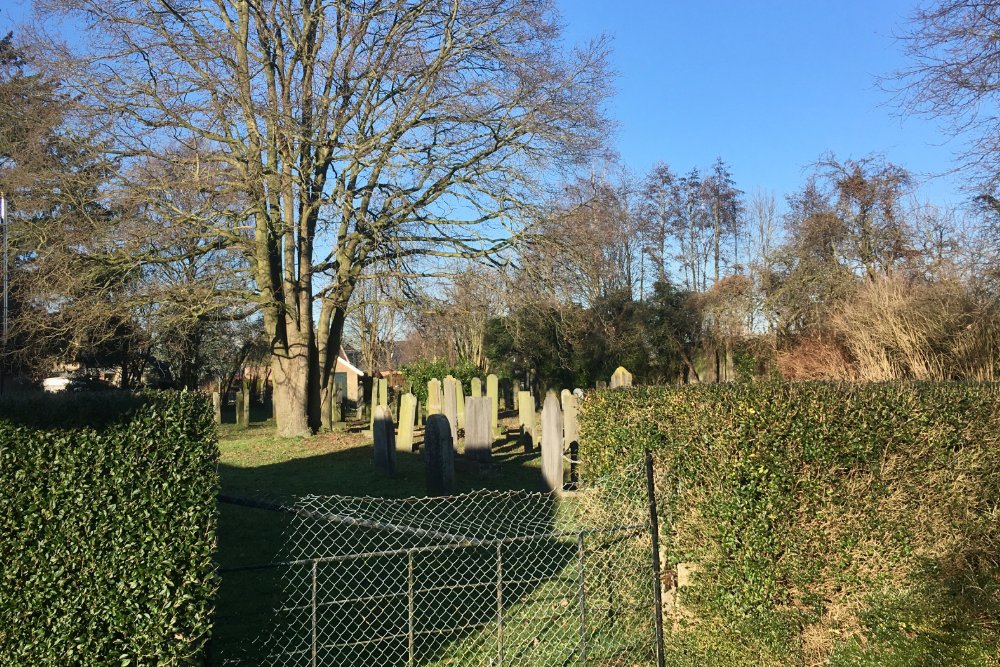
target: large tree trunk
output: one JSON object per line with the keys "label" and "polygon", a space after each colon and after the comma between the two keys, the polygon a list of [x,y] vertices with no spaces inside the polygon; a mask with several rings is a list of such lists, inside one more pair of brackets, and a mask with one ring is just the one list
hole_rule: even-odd
{"label": "large tree trunk", "polygon": [[287,350],[274,350],[271,359],[272,372],[274,387],[273,395],[275,420],[279,437],[303,437],[311,434],[308,409],[309,401],[309,345],[306,341],[288,345]]}

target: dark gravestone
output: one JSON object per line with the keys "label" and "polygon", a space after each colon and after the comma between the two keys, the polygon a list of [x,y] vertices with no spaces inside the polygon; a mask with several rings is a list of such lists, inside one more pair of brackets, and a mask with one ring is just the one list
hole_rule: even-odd
{"label": "dark gravestone", "polygon": [[465,446],[464,452],[466,459],[487,463],[491,462],[493,437],[491,426],[492,414],[492,399],[488,397],[468,398],[466,411]]}
{"label": "dark gravestone", "polygon": [[395,471],[396,456],[395,445],[395,427],[389,409],[382,406],[376,406],[374,414],[373,431],[375,468],[382,474],[392,476]]}
{"label": "dark gravestone", "polygon": [[425,428],[423,454],[425,458],[427,493],[432,496],[452,495],[455,491],[454,450],[451,425],[446,417],[440,413],[428,416]]}

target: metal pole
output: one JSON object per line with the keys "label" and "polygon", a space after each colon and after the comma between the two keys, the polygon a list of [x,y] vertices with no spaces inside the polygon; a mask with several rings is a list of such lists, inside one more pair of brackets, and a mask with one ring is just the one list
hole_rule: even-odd
{"label": "metal pole", "polygon": [[659,551],[659,533],[654,480],[653,458],[651,450],[645,450],[645,461],[650,524],[652,566],[653,574],[657,663],[658,667],[665,667],[664,643],[662,609],[661,570]]}
{"label": "metal pole", "polygon": [[586,611],[586,594],[584,572],[584,533],[580,532],[578,535],[577,545],[578,549],[578,565],[579,589],[578,600],[580,624],[580,645],[581,667],[585,667],[587,663],[587,634]]}
{"label": "metal pole", "polygon": [[498,666],[503,667],[505,658],[504,653],[504,643],[503,594],[502,579],[503,575],[502,564],[502,544],[498,542],[496,546],[496,562],[497,618],[498,623],[497,630]]}
{"label": "metal pole", "polygon": [[314,560],[312,564],[312,584],[311,607],[311,663],[312,667],[317,667],[317,662],[317,591],[318,587],[317,580],[317,561]]}
{"label": "metal pole", "polygon": [[6,199],[4,193],[0,193],[0,226],[2,226],[2,244],[3,248],[2,267],[2,313],[3,317],[2,330],[2,356],[0,356],[0,395],[4,390],[4,382],[5,378],[4,367],[6,360],[8,332],[8,315],[9,311],[8,304],[9,283],[8,268],[8,229],[6,207]]}
{"label": "metal pole", "polygon": [[408,560],[407,565],[408,607],[408,667],[414,667],[415,663],[415,608],[413,551],[408,551],[407,556]]}

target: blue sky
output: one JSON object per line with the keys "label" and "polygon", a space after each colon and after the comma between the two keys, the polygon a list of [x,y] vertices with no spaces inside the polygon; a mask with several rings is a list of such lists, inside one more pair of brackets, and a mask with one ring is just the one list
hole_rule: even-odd
{"label": "blue sky", "polygon": [[[694,166],[707,168],[719,155],[730,164],[739,187],[751,194],[756,188],[774,191],[780,200],[800,186],[809,165],[829,150],[842,158],[881,153],[925,180],[919,191],[920,197],[940,204],[964,201],[958,177],[927,178],[951,169],[958,143],[949,140],[934,120],[898,117],[888,94],[877,87],[876,78],[905,65],[897,39],[918,0],[703,0],[696,2],[673,0],[557,0],[565,22],[567,42],[578,42],[604,32],[613,38],[612,64],[618,75],[609,111],[619,126],[614,142],[623,162],[641,175],[659,160],[684,173]],[[4,0],[0,15],[0,30],[5,31],[30,13],[30,0]]]}
{"label": "blue sky", "polygon": [[[613,37],[613,64],[618,73],[616,94],[609,111],[619,124],[616,142],[622,161],[641,174],[659,160],[684,173],[694,166],[708,167],[718,155],[730,164],[739,187],[749,193],[758,188],[774,191],[780,199],[802,185],[805,169],[827,150],[841,158],[860,157],[877,151],[921,177],[949,170],[958,145],[941,132],[937,122],[919,118],[900,119],[891,104],[891,96],[879,89],[875,79],[906,64],[897,38],[917,5],[916,0],[703,0],[696,2],[641,0],[558,0],[569,40],[578,41],[603,32]],[[940,203],[963,202],[959,179],[946,177],[928,180],[919,191],[920,198]]]}

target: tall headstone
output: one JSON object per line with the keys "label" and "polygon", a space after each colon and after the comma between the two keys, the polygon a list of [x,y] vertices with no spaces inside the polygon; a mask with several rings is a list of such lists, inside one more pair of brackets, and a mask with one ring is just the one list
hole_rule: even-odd
{"label": "tall headstone", "polygon": [[243,405],[243,409],[241,426],[244,428],[249,428],[250,418],[251,394],[249,382],[244,382],[242,395]]}
{"label": "tall headstone", "polygon": [[449,375],[443,380],[442,413],[448,420],[451,427],[451,435],[453,444],[458,442],[457,398],[457,383],[454,377]]}
{"label": "tall headstone", "polygon": [[573,394],[568,392],[564,392],[562,405],[563,409],[563,447],[564,451],[570,451],[572,443],[579,443],[578,398]]}
{"label": "tall headstone", "polygon": [[494,438],[499,436],[498,418],[499,412],[499,388],[498,377],[494,374],[488,374],[486,384],[486,395],[492,402],[491,423],[491,427]]}
{"label": "tall headstone", "polygon": [[377,471],[385,475],[393,475],[395,471],[396,456],[395,441],[395,429],[391,414],[387,408],[377,405],[375,409],[373,428],[374,452],[375,466]]}
{"label": "tall headstone", "polygon": [[565,404],[566,396],[572,393],[567,389],[563,389],[559,394],[561,408],[565,411]]}
{"label": "tall headstone", "polygon": [[426,411],[428,419],[432,415],[441,414],[442,406],[442,392],[440,380],[435,378],[428,381],[428,395]]}
{"label": "tall headstone", "polygon": [[515,381],[513,388],[513,408],[515,411],[519,410],[519,396],[521,389],[521,385],[520,381]]}
{"label": "tall headstone", "polygon": [[466,422],[466,399],[463,386],[461,380],[456,380],[456,396],[457,418],[458,430],[464,430]]}
{"label": "tall headstone", "polygon": [[542,411],[542,474],[548,488],[554,491],[563,489],[563,416],[560,407],[560,400],[555,391],[551,390],[547,392]]}
{"label": "tall headstone", "polygon": [[530,392],[521,390],[519,393],[518,399],[519,405],[519,424],[524,442],[525,451],[531,451],[536,443],[535,430],[535,418],[534,401]]}
{"label": "tall headstone", "polygon": [[219,392],[213,392],[212,397],[214,420],[216,424],[221,424],[221,396]]}
{"label": "tall headstone", "polygon": [[454,460],[454,442],[451,437],[451,427],[446,417],[440,414],[434,414],[428,416],[425,428],[423,454],[425,459],[427,494],[433,496],[450,495],[454,493],[455,487]]}
{"label": "tall headstone", "polygon": [[482,397],[482,383],[480,378],[476,377],[471,380],[470,395],[473,398],[478,398]]}
{"label": "tall headstone", "polygon": [[378,406],[388,409],[388,384],[385,378],[373,379],[372,388],[372,397],[370,426],[373,427],[375,416],[375,408]]}
{"label": "tall headstone", "polygon": [[500,408],[505,411],[512,408],[513,404],[513,386],[511,380],[508,378],[504,378],[500,380]]}
{"label": "tall headstone", "polygon": [[619,366],[612,375],[610,384],[610,388],[616,388],[632,386],[632,381],[633,377],[631,373],[623,367]]}
{"label": "tall headstone", "polygon": [[244,420],[243,414],[244,412],[243,390],[235,392],[235,418],[237,427],[242,428]]}
{"label": "tall headstone", "polygon": [[411,393],[404,393],[400,399],[399,420],[398,428],[397,445],[400,449],[404,450],[416,451],[414,435],[414,427],[416,407],[416,397]]}
{"label": "tall headstone", "polygon": [[344,419],[344,402],[343,387],[339,384],[334,383],[332,400],[331,405],[331,424],[343,421]]}
{"label": "tall headstone", "polygon": [[487,463],[491,461],[492,453],[493,435],[491,426],[492,410],[492,401],[487,397],[469,398],[467,405],[464,454],[467,459]]}

